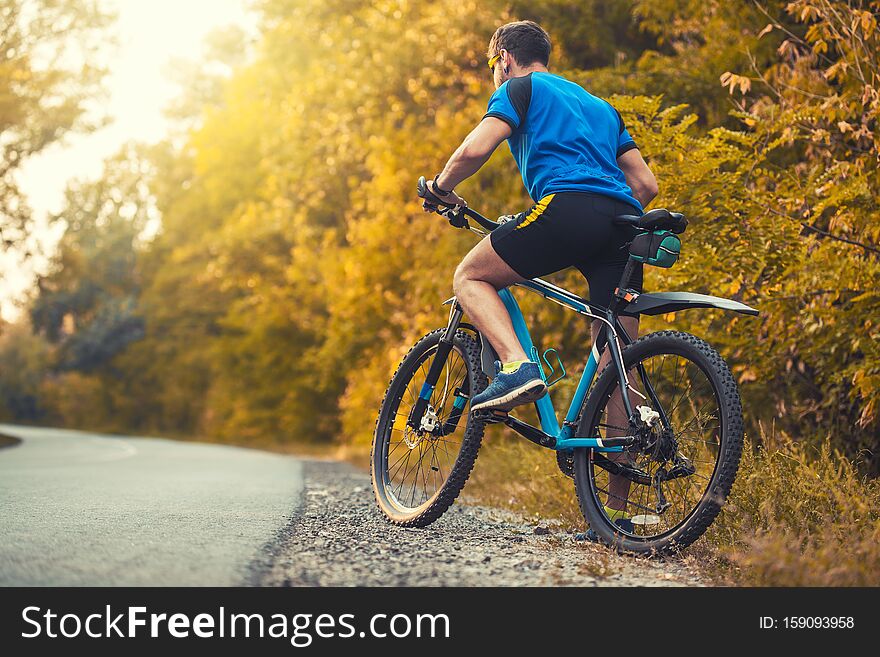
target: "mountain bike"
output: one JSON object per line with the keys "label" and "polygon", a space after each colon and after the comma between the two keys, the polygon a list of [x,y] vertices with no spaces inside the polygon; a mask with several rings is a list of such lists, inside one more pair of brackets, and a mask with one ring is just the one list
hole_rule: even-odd
{"label": "mountain bike", "polygon": [[[682,331],[664,330],[631,339],[617,317],[622,309],[647,316],[700,308],[716,308],[756,316],[759,310],[733,300],[689,292],[640,293],[627,286],[637,262],[666,268],[676,263],[687,221],[682,214],[657,208],[640,216],[620,215],[614,222],[636,226],[627,264],[608,309],[537,277],[511,286],[532,292],[602,324],[561,425],[549,392],[534,403],[541,427],[536,427],[507,412],[469,411],[469,400],[486,387],[498,355],[474,325],[463,321],[463,310],[454,296],[442,303],[450,306],[447,325],[429,332],[412,346],[393,374],[381,404],[373,438],[371,458],[372,483],[379,509],[394,525],[423,528],[441,516],[459,495],[474,465],[487,423],[502,423],[531,442],[556,452],[560,470],[573,478],[582,515],[601,541],[624,551],[665,553],[686,547],[702,535],[717,516],[734,483],[743,447],[742,408],[737,384],[721,355],[704,340]],[[539,353],[510,287],[498,291],[524,350],[540,367],[549,389],[567,374],[555,348]],[[448,207],[428,190],[422,177],[417,190],[426,207],[447,218],[451,225],[484,235],[501,225],[466,207]],[[610,363],[596,376],[603,350],[610,349]]]}

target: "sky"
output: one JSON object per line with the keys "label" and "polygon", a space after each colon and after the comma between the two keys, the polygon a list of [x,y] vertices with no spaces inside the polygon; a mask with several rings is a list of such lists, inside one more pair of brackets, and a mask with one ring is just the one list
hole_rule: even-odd
{"label": "sky", "polygon": [[[110,125],[89,135],[70,135],[29,160],[19,171],[18,182],[34,211],[34,225],[31,234],[46,256],[50,256],[64,225],[48,226],[47,214],[60,212],[66,183],[72,178],[95,179],[101,175],[103,160],[113,154],[127,141],[159,142],[167,132],[169,126],[163,116],[163,109],[176,95],[178,87],[166,77],[169,60],[181,57],[194,60],[202,58],[204,37],[215,28],[236,24],[249,29],[255,26],[255,17],[247,8],[248,0],[102,0],[103,4],[119,16],[113,31],[120,44],[108,63],[110,72],[105,82],[110,97],[106,109],[113,121]],[[3,275],[0,279],[0,316],[12,322],[21,312],[16,302],[32,285],[34,272],[46,269],[47,257],[35,257],[28,266],[22,267],[13,254],[0,254]]]}

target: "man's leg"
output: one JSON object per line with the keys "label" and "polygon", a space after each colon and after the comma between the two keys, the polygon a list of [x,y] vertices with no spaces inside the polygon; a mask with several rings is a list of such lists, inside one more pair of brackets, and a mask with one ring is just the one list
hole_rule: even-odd
{"label": "man's leg", "polygon": [[[606,437],[623,436],[628,434],[628,420],[620,389],[616,388],[610,399],[606,408],[607,416],[605,422],[613,427],[619,427],[622,429],[606,428]],[[623,477],[609,474],[609,496],[606,506],[611,509],[624,510],[630,487],[630,481]],[[624,328],[632,339],[638,338],[639,318],[621,315],[619,319]],[[610,348],[606,347],[600,360],[597,372],[601,372],[611,360]],[[592,324],[592,336],[594,344],[602,322],[595,320]],[[625,458],[622,454],[614,453],[609,453],[607,458],[617,461]],[[634,407],[638,402],[636,396],[630,392],[630,400]],[[627,376],[632,377],[634,372],[628,372]]]}
{"label": "man's leg", "polygon": [[524,279],[505,262],[495,251],[488,236],[478,243],[465,257],[456,269],[453,284],[454,292],[459,302],[475,326],[489,341],[503,363],[528,359],[515,334],[510,317],[497,291]]}

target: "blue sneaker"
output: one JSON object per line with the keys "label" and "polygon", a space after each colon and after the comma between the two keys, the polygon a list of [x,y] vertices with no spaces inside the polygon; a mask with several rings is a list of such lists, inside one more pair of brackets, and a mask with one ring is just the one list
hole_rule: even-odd
{"label": "blue sneaker", "polygon": [[546,393],[547,387],[541,375],[539,367],[536,363],[529,361],[523,363],[512,373],[501,372],[502,365],[499,361],[495,361],[495,376],[487,388],[482,392],[474,396],[471,402],[471,411],[480,410],[491,410],[508,411],[519,405],[535,401]]}

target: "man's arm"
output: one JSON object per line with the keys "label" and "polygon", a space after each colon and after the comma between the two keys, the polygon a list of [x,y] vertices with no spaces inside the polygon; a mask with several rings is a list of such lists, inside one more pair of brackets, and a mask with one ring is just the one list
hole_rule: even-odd
{"label": "man's arm", "polygon": [[[461,182],[477,172],[501,143],[511,135],[512,129],[506,122],[495,117],[485,117],[473,130],[456,150],[446,164],[437,181],[441,189],[447,190],[452,189]],[[430,191],[434,191],[432,183]]]}
{"label": "man's arm", "polygon": [[617,162],[624,174],[628,185],[631,189],[635,197],[641,204],[644,209],[656,196],[658,192],[658,185],[654,176],[637,148],[631,148],[619,156]]}

